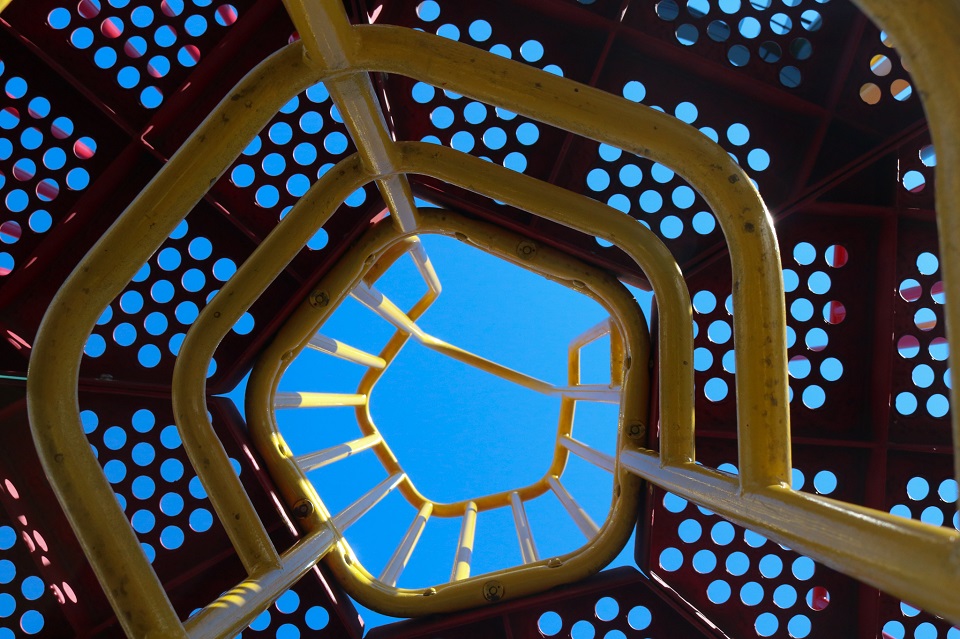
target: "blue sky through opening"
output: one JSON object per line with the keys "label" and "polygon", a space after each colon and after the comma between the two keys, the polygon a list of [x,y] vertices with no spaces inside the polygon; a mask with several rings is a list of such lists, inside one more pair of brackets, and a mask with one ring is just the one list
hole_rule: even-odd
{"label": "blue sky through opening", "polygon": [[[370,404],[374,421],[416,487],[433,501],[458,501],[531,484],[544,475],[552,457],[561,400],[531,391],[436,353],[410,339],[371,393]],[[554,384],[566,384],[567,347],[572,339],[608,316],[601,306],[585,296],[451,238],[422,235],[422,241],[443,285],[443,292],[418,323],[427,333],[514,369]],[[362,564],[376,576],[382,570],[417,512],[396,490],[348,530],[347,538]],[[305,454],[361,437],[352,407],[280,410],[277,419],[286,441],[295,454]],[[460,527],[460,518],[431,518],[398,584],[402,587],[425,587],[448,582]],[[372,451],[368,451],[308,474],[331,513],[338,513],[387,476]],[[366,368],[307,349],[287,370],[280,384],[281,391],[354,393]],[[499,509],[478,514],[472,575],[522,564],[511,510]],[[571,552],[586,541],[554,495],[550,493],[524,504],[541,558]],[[394,332],[392,325],[350,298],[336,310],[321,330],[324,335],[377,354]],[[612,475],[572,455],[561,481],[599,526],[606,519],[611,501]],[[618,408],[614,405],[578,402],[573,437],[609,454],[614,452]],[[375,286],[403,310],[408,310],[427,289],[408,255],[403,257]],[[602,338],[582,351],[582,383],[609,383],[609,338]],[[362,608],[361,613],[368,628],[390,623],[393,619]],[[612,566],[634,565],[632,538]],[[648,318],[652,294],[631,288]],[[242,412],[246,379],[229,395]]]}

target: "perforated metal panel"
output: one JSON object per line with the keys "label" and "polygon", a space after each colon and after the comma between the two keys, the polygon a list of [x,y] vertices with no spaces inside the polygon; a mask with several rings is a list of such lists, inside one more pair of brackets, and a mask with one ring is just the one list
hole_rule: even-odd
{"label": "perforated metal panel", "polygon": [[[786,286],[796,487],[945,526],[957,527],[957,485],[951,477],[947,362],[933,197],[936,157],[912,81],[892,42],[845,0],[499,0],[488,2],[354,0],[347,5],[354,21],[402,25],[440,34],[664,110],[695,126],[730,152],[751,175],[776,219]],[[73,267],[205,116],[247,70],[296,36],[279,0],[86,0],[71,2],[13,0],[0,30],[0,364],[0,636],[117,636],[121,632],[38,465],[27,425],[23,386],[33,338],[47,305]],[[184,617],[244,575],[171,429],[170,376],[183,335],[204,305],[314,181],[355,147],[321,84],[286,104],[102,316],[82,362],[81,406],[90,442],[179,613]],[[959,629],[669,495],[650,488],[637,536],[637,571],[622,570],[570,588],[476,612],[376,629],[371,637],[674,637],[713,636],[957,638]],[[694,304],[698,451],[703,462],[736,471],[732,312],[730,271],[722,233],[701,197],[667,167],[407,78],[378,75],[373,77],[394,136],[447,145],[595,198],[648,226],[663,239],[684,271]],[[208,376],[209,410],[236,468],[279,547],[295,537],[231,402],[214,396],[232,389],[297,303],[384,207],[375,187],[354,193],[222,343]],[[620,250],[483,197],[425,178],[415,178],[417,196],[522,232],[642,284],[642,275]],[[363,630],[351,602],[317,570],[280,598],[242,636],[359,638]]]}

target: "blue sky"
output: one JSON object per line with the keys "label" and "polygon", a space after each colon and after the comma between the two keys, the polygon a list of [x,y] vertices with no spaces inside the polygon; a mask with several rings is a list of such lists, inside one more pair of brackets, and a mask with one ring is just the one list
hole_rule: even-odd
{"label": "blue sky", "polygon": [[[561,400],[541,395],[438,354],[411,340],[376,386],[370,398],[372,418],[419,491],[435,501],[455,501],[527,485],[542,477],[552,457]],[[443,293],[418,323],[428,333],[507,366],[555,384],[565,384],[567,351],[570,340],[608,316],[594,300],[448,237],[425,235],[422,240],[443,285]],[[395,491],[350,529],[346,536],[365,567],[376,575],[382,570],[417,512]],[[323,408],[279,411],[280,430],[295,454],[305,454],[360,437],[352,408]],[[431,518],[398,585],[423,588],[449,580],[461,519]],[[387,476],[372,451],[368,451],[309,474],[330,512],[337,513]],[[280,390],[354,393],[365,368],[306,349],[281,380]],[[500,509],[479,514],[472,575],[522,563],[511,511]],[[541,558],[560,555],[580,546],[586,541],[555,497],[550,493],[525,505]],[[377,354],[393,333],[393,327],[354,300],[347,299],[320,332],[363,350]],[[562,482],[599,525],[605,520],[611,501],[612,476],[572,455]],[[574,424],[574,437],[610,454],[614,452],[617,406],[580,402]],[[427,290],[409,257],[404,257],[377,283],[377,288],[406,311]],[[603,338],[583,350],[582,382],[609,383],[609,338]],[[364,610],[367,626],[381,625],[393,620]],[[632,564],[632,540],[614,565]],[[650,295],[636,291],[648,310]]]}

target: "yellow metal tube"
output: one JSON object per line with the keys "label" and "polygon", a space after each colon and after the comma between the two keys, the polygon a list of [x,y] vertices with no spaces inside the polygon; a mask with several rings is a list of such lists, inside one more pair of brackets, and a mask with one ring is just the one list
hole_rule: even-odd
{"label": "yellow metal tube", "polygon": [[[38,455],[53,489],[125,632],[130,636],[167,638],[185,636],[181,625],[91,451],[80,422],[77,394],[80,361],[85,343],[102,311],[124,288],[131,279],[252,138],[289,98],[286,93],[302,91],[313,82],[297,45],[283,49],[250,72],[203,123],[70,274],[44,315],[32,350],[27,385],[27,399],[30,425]],[[271,557],[266,536],[253,534],[252,565]],[[211,468],[214,475],[222,475],[227,483],[236,478],[227,460]],[[256,531],[256,521],[248,521],[250,531]]]}
{"label": "yellow metal tube", "polygon": [[341,533],[358,520],[397,487],[407,477],[402,473],[398,473],[383,480],[359,499],[333,518],[333,524]]}
{"label": "yellow metal tube", "polygon": [[730,520],[759,532],[773,541],[815,558],[820,562],[956,624],[960,622],[960,600],[957,596],[958,568],[956,551],[960,538],[956,531],[902,518],[883,512],[793,490],[784,486],[771,486],[743,494],[736,478],[695,464],[662,467],[655,455],[625,449],[620,455],[621,466],[671,492],[705,507]]}
{"label": "yellow metal tube", "polygon": [[616,460],[611,456],[596,450],[568,436],[563,436],[560,441],[561,445],[572,453],[592,464],[602,469],[612,473],[615,471]]}
{"label": "yellow metal tube", "polygon": [[367,395],[357,394],[319,393],[311,392],[283,392],[274,394],[274,408],[279,409],[306,408],[331,407],[360,406],[367,404]]}
{"label": "yellow metal tube", "polygon": [[660,396],[661,458],[665,464],[694,460],[693,423],[693,336],[690,298],[680,271],[668,250],[652,232],[629,217],[588,197],[579,195],[450,149],[425,143],[408,142],[402,144],[405,171],[427,175],[478,193],[495,195],[497,199],[545,218],[593,235],[600,234],[621,248],[643,268],[655,291],[661,316],[659,325],[661,349],[672,356],[660,358]]}
{"label": "yellow metal tube", "polygon": [[[362,68],[404,75],[509,110],[592,139],[619,147],[668,166],[696,187],[716,215],[726,237],[732,260],[734,306],[753,310],[735,316],[734,329],[737,362],[738,430],[742,482],[748,487],[790,483],[789,414],[787,398],[786,330],[779,250],[769,214],[747,175],[722,148],[695,129],[666,114],[638,106],[612,94],[544,73],[523,64],[499,58],[457,42],[396,27],[373,25],[355,28],[359,42],[353,62]],[[692,402],[692,388],[684,384],[661,386],[663,413],[661,451],[665,464],[693,460]],[[660,344],[684,373],[661,373],[661,379],[673,380],[692,375],[692,341],[682,334],[691,323],[689,302],[668,312],[686,316],[662,318]],[[620,227],[627,223],[638,226],[633,218],[610,211],[624,219],[607,227],[601,236],[628,251],[633,243],[621,240]],[[561,211],[556,215],[565,226],[583,229],[583,218]],[[652,280],[659,302],[664,292]],[[462,173],[452,168],[441,177]],[[668,271],[670,278],[680,275],[675,268]]]}
{"label": "yellow metal tube", "polygon": [[[936,178],[936,206],[939,235],[941,277],[946,289],[945,319],[947,340],[954,343],[960,334],[960,178],[960,110],[956,109],[960,95],[960,71],[955,63],[960,57],[960,4],[954,0],[915,0],[908,5],[894,0],[853,0],[894,39],[898,52],[911,70],[911,77],[923,102],[937,155]],[[960,366],[955,365],[955,356],[951,354],[950,383],[951,414],[954,450],[955,478],[960,480],[960,421]]]}
{"label": "yellow metal tube", "polygon": [[368,74],[350,66],[358,42],[342,4],[337,0],[285,0],[285,5],[306,49],[306,62],[322,69],[336,69],[344,72],[328,80],[326,87],[334,103],[338,108],[365,167],[376,176],[379,189],[399,229],[407,232],[417,227],[417,216],[413,195],[406,177],[395,173],[396,151],[371,81]]}
{"label": "yellow metal tube", "polygon": [[608,385],[592,384],[583,384],[557,388],[549,394],[557,395],[576,400],[616,404],[620,404],[621,390],[619,387],[612,387]]}
{"label": "yellow metal tube", "polygon": [[465,511],[462,517],[461,527],[458,542],[452,573],[449,582],[455,582],[465,579],[470,576],[477,515],[477,506],[475,502],[471,501],[467,503]]}
{"label": "yellow metal tube", "polygon": [[520,497],[518,492],[515,491],[510,493],[510,503],[515,525],[523,563],[528,564],[539,561],[539,556],[525,510],[523,502]]}
{"label": "yellow metal tube", "polygon": [[378,580],[389,586],[395,586],[403,570],[406,566],[429,519],[433,508],[432,504],[428,503],[423,505],[380,576]]}
{"label": "yellow metal tube", "polygon": [[552,490],[584,536],[589,540],[593,539],[595,535],[599,532],[599,528],[585,511],[569,493],[556,477],[549,477],[548,482]]}
{"label": "yellow metal tube", "polygon": [[325,527],[302,538],[283,554],[280,568],[254,574],[222,595],[183,623],[190,639],[221,639],[235,636],[243,630],[259,615],[273,603],[276,598],[302,578],[334,545],[337,539],[332,529]]}
{"label": "yellow metal tube", "polygon": [[[575,396],[579,389],[558,389],[548,383],[496,363],[427,334],[405,313],[400,309],[387,297],[374,288],[362,282],[350,293],[354,298],[392,324],[399,330],[408,334],[426,347],[474,367],[543,394],[552,395],[562,392]],[[601,393],[596,394],[609,400],[609,393]],[[583,394],[587,395],[591,392],[584,389]]]}
{"label": "yellow metal tube", "polygon": [[379,434],[375,434],[312,453],[295,457],[295,461],[304,472],[309,472],[323,467],[379,445],[383,442],[382,438]]}
{"label": "yellow metal tube", "polygon": [[[549,568],[543,560],[518,569],[475,577],[437,586],[434,596],[424,597],[424,591],[388,588],[363,569],[345,546],[330,556],[328,564],[349,593],[367,606],[404,617],[486,604],[479,581],[495,577],[503,583],[510,598],[532,593],[551,585],[572,582],[599,569],[618,553],[631,531],[635,517],[640,480],[628,474],[618,473],[613,481],[621,488],[610,515],[593,544],[558,558]],[[303,498],[315,499],[312,488],[286,454],[270,405],[266,401],[288,364],[359,280],[369,281],[365,275],[370,264],[377,265],[404,236],[391,233],[388,223],[373,227],[317,286],[331,294],[328,306],[316,307],[305,301],[282,329],[258,361],[248,384],[247,415],[255,445],[263,454],[288,504]],[[600,301],[615,318],[618,331],[623,331],[630,356],[624,360],[626,371],[620,423],[631,423],[647,415],[646,400],[649,355],[646,327],[632,296],[612,277],[541,245],[534,261],[518,259],[515,246],[524,238],[480,222],[468,220],[445,211],[421,211],[421,233],[442,233],[477,246],[576,289]],[[509,492],[475,499],[477,510],[509,506]],[[433,516],[462,516],[467,504],[434,504]],[[409,481],[402,482],[398,488],[417,509],[425,503]],[[517,491],[525,501],[550,489],[545,480]],[[385,444],[375,449],[390,474],[395,463]],[[375,429],[367,411],[359,411],[362,429]],[[303,522],[307,529],[323,522],[309,518]],[[368,370],[367,376],[380,376],[381,370]],[[388,362],[392,359],[384,351],[380,354]],[[624,438],[619,445],[631,445]]]}
{"label": "yellow metal tube", "polygon": [[338,340],[318,334],[312,338],[308,344],[309,348],[364,366],[381,369],[386,367],[386,362],[381,358],[350,346]]}

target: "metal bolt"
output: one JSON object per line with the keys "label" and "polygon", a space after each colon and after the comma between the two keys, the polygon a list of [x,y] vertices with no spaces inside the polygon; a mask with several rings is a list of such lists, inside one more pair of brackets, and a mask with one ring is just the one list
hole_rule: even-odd
{"label": "metal bolt", "polygon": [[431,596],[437,594],[437,592],[436,588],[432,587],[430,587],[425,590],[422,594],[424,595],[422,596]]}
{"label": "metal bolt", "polygon": [[501,582],[497,580],[493,580],[486,582],[483,586],[483,595],[486,600],[492,602],[500,601],[504,594],[504,588]]}
{"label": "metal bolt", "polygon": [[554,557],[547,562],[547,566],[551,568],[557,568],[563,565],[563,562],[558,558]]}
{"label": "metal bolt", "polygon": [[537,246],[532,242],[524,240],[519,243],[516,250],[519,257],[526,259],[532,259],[537,254]]}
{"label": "metal bolt", "polygon": [[329,304],[330,298],[327,292],[318,289],[310,293],[309,301],[312,306],[320,308],[325,307]]}
{"label": "metal bolt", "polygon": [[293,513],[298,519],[304,519],[310,516],[314,511],[314,505],[307,499],[301,499],[294,504]]}
{"label": "metal bolt", "polygon": [[629,438],[634,439],[642,439],[646,434],[646,426],[642,423],[638,422],[630,425],[627,430],[627,434]]}

